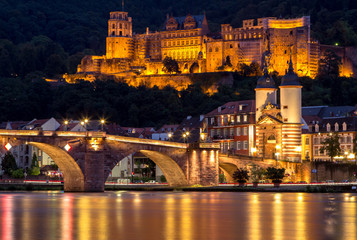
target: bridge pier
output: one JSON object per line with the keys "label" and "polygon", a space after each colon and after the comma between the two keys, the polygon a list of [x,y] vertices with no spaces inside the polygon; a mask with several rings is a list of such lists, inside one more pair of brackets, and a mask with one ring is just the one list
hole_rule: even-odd
{"label": "bridge pier", "polygon": [[87,150],[85,153],[84,157],[85,162],[84,171],[84,191],[87,192],[103,192],[104,190],[105,179],[104,178],[104,152],[102,151]]}
{"label": "bridge pier", "polygon": [[204,186],[218,185],[219,160],[218,157],[218,150],[216,145],[209,143],[198,143],[200,144],[193,145],[192,148],[189,148],[187,154],[188,155],[187,160],[187,169],[188,169],[187,173],[188,183],[191,185],[196,185],[196,184]]}

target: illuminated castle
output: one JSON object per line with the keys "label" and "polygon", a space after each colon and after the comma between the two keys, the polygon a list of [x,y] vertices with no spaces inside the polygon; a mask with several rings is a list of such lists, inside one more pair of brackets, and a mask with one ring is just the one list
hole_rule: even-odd
{"label": "illuminated castle", "polygon": [[195,73],[239,70],[240,65],[255,62],[261,65],[263,55],[269,63],[269,72],[275,71],[280,75],[284,75],[289,61],[290,53],[293,63],[293,67],[299,76],[316,76],[317,72],[320,53],[320,45],[310,39],[310,16],[293,19],[259,18],[256,24],[254,19],[244,20],[242,28],[233,28],[228,24],[222,24],[220,34],[214,34],[210,33],[205,15],[188,15],[184,17],[167,16],[163,31],[150,32],[148,28],[145,34],[132,34],[132,20],[126,11],[110,12],[110,18],[108,22],[108,36],[106,40],[106,56],[85,56],[78,68],[78,73],[102,74],[123,77],[164,74],[162,62],[167,56],[177,60],[181,73]]}

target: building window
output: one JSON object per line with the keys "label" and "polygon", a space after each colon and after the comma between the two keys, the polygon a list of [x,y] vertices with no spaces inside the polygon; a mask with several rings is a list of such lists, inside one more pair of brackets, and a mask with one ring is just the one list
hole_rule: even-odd
{"label": "building window", "polygon": [[342,125],[343,131],[346,131],[347,129],[347,124],[344,122]]}
{"label": "building window", "polygon": [[346,139],[346,143],[352,143],[352,137],[351,136],[347,136]]}
{"label": "building window", "polygon": [[336,132],[339,131],[339,124],[337,123],[335,123],[335,130]]}
{"label": "building window", "polygon": [[241,116],[239,115],[237,115],[237,122],[241,122]]}
{"label": "building window", "polygon": [[234,128],[230,128],[229,131],[230,136],[234,136]]}
{"label": "building window", "polygon": [[284,122],[288,122],[288,118],[284,118]]}
{"label": "building window", "polygon": [[234,147],[235,143],[233,141],[229,143],[229,147],[230,149],[234,149],[235,145]]}
{"label": "building window", "polygon": [[317,148],[315,148],[314,153],[315,151],[314,155],[317,156],[319,155],[319,149]]}
{"label": "building window", "polygon": [[309,145],[309,138],[307,138],[309,137],[305,138],[305,145]]}
{"label": "building window", "polygon": [[331,130],[331,125],[328,123],[327,122],[326,129],[329,133]]}
{"label": "building window", "polygon": [[223,136],[227,136],[228,135],[228,131],[227,128],[224,128],[223,131]]}
{"label": "building window", "polygon": [[317,124],[315,124],[315,132],[319,132],[319,125]]}
{"label": "building window", "polygon": [[282,109],[288,109],[288,106],[286,105],[282,107],[284,108]]}
{"label": "building window", "polygon": [[240,136],[241,134],[241,129],[242,128],[238,127],[236,132],[238,133],[235,135]]}
{"label": "building window", "polygon": [[248,116],[246,115],[243,116],[243,121],[246,122],[248,121]]}
{"label": "building window", "polygon": [[210,134],[211,137],[214,137],[214,129],[211,129]]}
{"label": "building window", "polygon": [[248,148],[248,141],[244,141],[244,150],[247,150]]}
{"label": "building window", "polygon": [[248,127],[244,127],[243,130],[243,135],[246,136],[248,135]]}
{"label": "building window", "polygon": [[241,150],[242,146],[241,145],[241,141],[237,141],[237,150]]}

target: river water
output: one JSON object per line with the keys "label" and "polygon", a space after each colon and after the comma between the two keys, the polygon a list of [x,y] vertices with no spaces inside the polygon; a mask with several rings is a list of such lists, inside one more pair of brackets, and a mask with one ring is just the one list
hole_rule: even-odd
{"label": "river water", "polygon": [[67,193],[53,192],[32,192],[0,193],[0,236],[1,240],[43,240],[61,239],[68,240],[83,240],[94,239],[98,240],[127,239],[164,240],[179,239],[185,240],[196,239],[220,239],[224,240],[237,239],[266,240],[272,239],[277,240],[301,239],[326,240],[344,239],[357,240],[357,194],[284,193],[204,192],[129,192],[123,191],[99,193]]}

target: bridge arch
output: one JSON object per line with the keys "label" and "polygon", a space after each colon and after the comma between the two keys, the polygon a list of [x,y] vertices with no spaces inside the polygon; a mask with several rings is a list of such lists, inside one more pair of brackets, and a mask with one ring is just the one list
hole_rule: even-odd
{"label": "bridge arch", "polygon": [[169,185],[176,186],[183,186],[188,185],[188,182],[184,173],[177,163],[171,158],[168,156],[160,152],[148,150],[140,150],[141,153],[150,159],[156,164],[157,164],[164,174]]}
{"label": "bridge arch", "polygon": [[52,159],[58,166],[63,174],[64,184],[64,191],[84,191],[84,176],[82,171],[74,159],[65,151],[59,147],[50,144],[38,142],[30,142],[27,143],[41,150],[50,156]]}
{"label": "bridge arch", "polygon": [[219,164],[219,168],[221,169],[225,176],[227,181],[227,183],[233,183],[234,181],[233,177],[233,173],[238,169],[236,165],[232,163],[226,163],[220,162]]}

